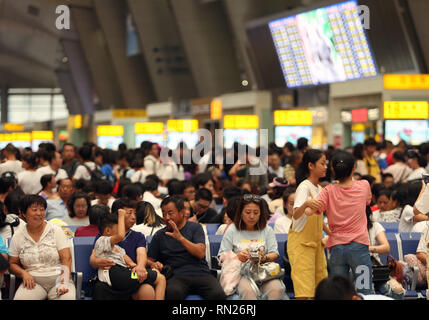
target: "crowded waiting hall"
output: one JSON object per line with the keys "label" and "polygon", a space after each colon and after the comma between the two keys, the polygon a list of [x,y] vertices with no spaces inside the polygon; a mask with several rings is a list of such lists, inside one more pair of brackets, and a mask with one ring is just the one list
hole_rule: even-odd
{"label": "crowded waiting hall", "polygon": [[425,12],[429,12],[429,1],[359,0],[267,0],[155,0],[101,0],[0,0],[0,42],[2,49],[0,79],[0,300],[212,300],[428,300],[429,191],[429,34]]}

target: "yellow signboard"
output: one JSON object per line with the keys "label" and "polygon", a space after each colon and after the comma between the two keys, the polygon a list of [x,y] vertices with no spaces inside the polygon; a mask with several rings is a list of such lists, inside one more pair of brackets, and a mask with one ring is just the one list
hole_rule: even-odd
{"label": "yellow signboard", "polygon": [[82,115],[74,115],[74,129],[81,129],[82,127]]}
{"label": "yellow signboard", "polygon": [[279,126],[288,126],[299,125],[301,126],[306,125],[310,126],[313,124],[313,120],[312,111],[306,110],[275,110],[274,113],[274,125]]}
{"label": "yellow signboard", "polygon": [[214,120],[220,120],[222,117],[222,101],[220,100],[215,100],[211,101],[211,119]]}
{"label": "yellow signboard", "polygon": [[23,132],[15,132],[17,133],[12,133],[12,140],[10,141],[31,141],[31,133]]}
{"label": "yellow signboard", "polygon": [[114,110],[113,111],[113,118],[146,118],[147,116],[147,111],[144,109],[116,109]]}
{"label": "yellow signboard", "polygon": [[224,118],[224,128],[227,129],[258,129],[259,127],[259,117],[256,115],[225,115]]}
{"label": "yellow signboard", "polygon": [[135,134],[162,134],[164,129],[164,124],[161,122],[146,122],[144,123],[135,123]]}
{"label": "yellow signboard", "polygon": [[429,74],[387,74],[383,76],[384,84],[384,88],[390,90],[429,90]]}
{"label": "yellow signboard", "polygon": [[352,127],[352,131],[355,132],[361,132],[365,131],[365,125],[361,123],[355,123],[357,124],[353,124]]}
{"label": "yellow signboard", "polygon": [[170,132],[195,132],[198,130],[199,126],[198,120],[192,119],[180,120],[172,119],[167,121],[167,131]]}
{"label": "yellow signboard", "polygon": [[427,101],[384,101],[384,119],[428,119],[429,113],[429,105]]}
{"label": "yellow signboard", "polygon": [[7,131],[22,131],[24,130],[24,126],[23,124],[19,124],[5,123],[4,126],[4,130]]}
{"label": "yellow signboard", "polygon": [[35,140],[48,140],[46,141],[52,140],[54,139],[54,135],[53,131],[32,131],[32,139]]}
{"label": "yellow signboard", "polygon": [[97,136],[123,136],[124,132],[123,126],[115,125],[100,125],[102,126],[97,126]]}

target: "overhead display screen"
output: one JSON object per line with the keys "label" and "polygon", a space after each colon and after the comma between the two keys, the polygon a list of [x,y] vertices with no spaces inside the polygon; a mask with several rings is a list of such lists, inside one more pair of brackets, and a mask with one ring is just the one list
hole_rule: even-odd
{"label": "overhead display screen", "polygon": [[359,14],[357,0],[345,2],[269,22],[269,27],[287,86],[291,88],[331,83],[377,76],[378,72]]}
{"label": "overhead display screen", "polygon": [[398,144],[401,140],[405,141],[407,144],[416,145],[429,141],[429,128],[427,120],[385,120],[385,139],[391,141],[394,145]]}

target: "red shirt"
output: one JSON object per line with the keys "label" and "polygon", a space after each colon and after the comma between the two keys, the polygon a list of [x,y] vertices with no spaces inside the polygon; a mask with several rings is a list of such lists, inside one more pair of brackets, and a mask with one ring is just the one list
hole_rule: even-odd
{"label": "red shirt", "polygon": [[328,219],[329,228],[331,233],[325,246],[329,249],[333,246],[343,244],[347,244],[353,241],[367,245],[369,245],[369,237],[367,229],[366,206],[370,204],[371,200],[371,191],[368,181],[363,180],[353,181],[351,185],[347,187],[343,187],[338,184],[329,185],[323,189],[317,197],[323,204],[323,210],[326,210],[326,214]]}
{"label": "red shirt", "polygon": [[97,226],[95,225],[90,225],[86,226],[82,226],[76,229],[74,237],[94,237],[98,235],[99,234],[99,230]]}

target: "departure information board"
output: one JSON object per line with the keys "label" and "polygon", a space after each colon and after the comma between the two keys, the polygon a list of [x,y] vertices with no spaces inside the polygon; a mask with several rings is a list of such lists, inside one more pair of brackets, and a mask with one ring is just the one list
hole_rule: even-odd
{"label": "departure information board", "polygon": [[357,1],[353,0],[345,2],[269,22],[269,27],[287,86],[290,88],[331,83],[377,76],[378,72],[359,14]]}

